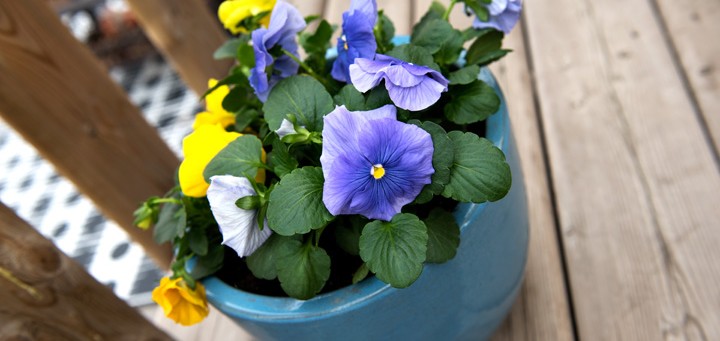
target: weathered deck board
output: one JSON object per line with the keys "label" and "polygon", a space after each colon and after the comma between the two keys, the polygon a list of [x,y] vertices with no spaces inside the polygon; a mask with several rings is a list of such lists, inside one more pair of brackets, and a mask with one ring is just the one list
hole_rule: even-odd
{"label": "weathered deck board", "polygon": [[586,340],[626,339],[631,340],[656,340],[665,338],[720,339],[720,292],[717,285],[720,281],[720,257],[717,208],[720,204],[720,179],[712,153],[677,73],[650,4],[645,1],[536,0],[525,2],[526,21],[548,151],[571,286],[579,337]]}
{"label": "weathered deck board", "polygon": [[655,0],[667,26],[669,35],[679,57],[679,61],[689,82],[690,88],[696,99],[697,103],[712,136],[716,150],[720,150],[720,43],[718,43],[720,32],[720,1],[696,0],[675,1],[671,0]]}
{"label": "weathered deck board", "polygon": [[543,151],[543,147],[537,115],[534,105],[534,98],[522,32],[523,27],[519,26],[505,39],[504,47],[514,51],[492,68],[504,92],[506,98],[526,184],[530,222],[530,241],[525,282],[519,297],[504,324],[495,335],[495,340],[573,340],[573,334],[568,292],[564,282],[564,275],[558,240],[558,234]]}

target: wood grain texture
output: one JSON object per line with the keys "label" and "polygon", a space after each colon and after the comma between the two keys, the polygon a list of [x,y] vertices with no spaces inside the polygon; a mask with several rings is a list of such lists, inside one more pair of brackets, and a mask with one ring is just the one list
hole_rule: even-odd
{"label": "wood grain texture", "polygon": [[127,0],[143,29],[154,45],[171,63],[184,81],[196,94],[201,95],[208,89],[208,78],[222,79],[227,75],[233,61],[228,59],[216,60],[212,56],[214,51],[222,45],[228,37],[219,22],[215,13],[210,13],[205,0]]}
{"label": "wood grain texture", "polygon": [[535,109],[531,78],[522,33],[523,27],[519,24],[510,35],[504,39],[503,47],[514,51],[492,67],[505,96],[521,161],[527,193],[530,228],[530,240],[525,281],[519,297],[505,322],[494,336],[493,340],[570,340],[574,339],[569,303],[568,293],[565,283],[562,262],[559,250],[558,235],[545,162],[538,118]]}
{"label": "wood grain texture", "polygon": [[716,148],[716,153],[720,148],[720,43],[718,43],[720,31],[720,1],[696,0],[675,1],[669,0],[655,0],[659,8],[678,56],[702,115],[707,124]]}
{"label": "wood grain texture", "polygon": [[115,296],[111,290],[95,280],[78,264],[64,254],[6,207],[0,203],[0,303],[0,340],[170,340],[168,336],[149,323],[137,312]]}
{"label": "wood grain texture", "polygon": [[162,266],[169,264],[171,254],[169,246],[158,246],[153,242],[151,232],[132,227],[133,212],[137,205],[151,195],[161,195],[173,186],[173,178],[178,160],[151,126],[144,120],[137,108],[130,103],[122,89],[110,79],[106,71],[88,50],[73,38],[44,1],[40,0],[0,1],[0,112],[4,120],[28,141],[66,177],[72,181],[109,217],[114,220]]}
{"label": "wood grain texture", "polygon": [[579,337],[586,340],[720,339],[720,291],[717,285],[720,281],[720,236],[717,232],[720,201],[720,176],[711,151],[679,77],[653,11],[647,1],[536,0],[525,2],[525,14],[540,104],[570,280]]}

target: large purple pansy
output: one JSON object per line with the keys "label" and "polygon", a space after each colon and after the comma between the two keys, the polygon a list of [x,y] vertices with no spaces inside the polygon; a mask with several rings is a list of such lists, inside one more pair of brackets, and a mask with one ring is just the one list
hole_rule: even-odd
{"label": "large purple pansy", "polygon": [[334,79],[343,82],[349,82],[350,78],[349,73],[349,65],[353,64],[355,58],[373,58],[377,48],[377,44],[374,36],[373,29],[378,17],[377,12],[377,6],[375,0],[353,0],[349,10],[343,13],[342,34],[338,39],[337,46],[337,57],[333,64],[331,74]]}
{"label": "large purple pansy", "polygon": [[[296,39],[297,33],[304,29],[306,25],[304,18],[296,8],[283,1],[278,1],[271,15],[270,22],[267,28],[259,28],[252,32],[252,39],[255,56],[255,66],[251,71],[249,81],[259,99],[265,103],[270,91],[277,82],[297,73],[299,64],[287,55],[280,55],[273,61],[273,57],[269,52],[273,47],[278,46],[298,57],[298,45]],[[266,69],[272,64],[272,73],[268,76]]]}
{"label": "large purple pansy", "polygon": [[376,87],[383,79],[390,98],[397,107],[413,111],[423,110],[435,103],[440,97],[442,92],[448,91],[448,81],[440,72],[424,66],[416,65],[385,55],[377,54],[374,61],[369,59],[357,58],[354,64],[350,66],[350,75],[352,83],[358,91],[365,92]]}
{"label": "large purple pansy", "polygon": [[417,126],[397,121],[395,107],[390,104],[374,110],[363,112],[350,112],[343,106],[338,107],[324,118],[322,155],[320,159],[325,179],[323,190],[323,202],[332,215],[359,214],[371,219],[391,220],[394,215],[400,212],[402,207],[415,199],[425,185],[431,183],[431,175],[435,172],[432,166],[433,144],[430,135],[425,131]]}

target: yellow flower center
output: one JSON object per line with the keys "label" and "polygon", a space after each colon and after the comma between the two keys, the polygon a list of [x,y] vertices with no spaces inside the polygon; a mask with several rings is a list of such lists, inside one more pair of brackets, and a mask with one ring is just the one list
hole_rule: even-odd
{"label": "yellow flower center", "polygon": [[385,174],[385,170],[381,164],[376,164],[371,167],[371,171],[370,172],[373,177],[377,180],[381,179]]}
{"label": "yellow flower center", "polygon": [[348,50],[349,48],[346,38],[346,37],[347,36],[343,35],[342,34],[341,39],[344,42],[343,47],[344,45],[344,50]]}

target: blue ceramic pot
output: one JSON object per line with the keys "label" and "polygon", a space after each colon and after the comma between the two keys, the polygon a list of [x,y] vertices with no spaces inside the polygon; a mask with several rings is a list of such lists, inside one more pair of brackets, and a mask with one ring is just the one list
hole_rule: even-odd
{"label": "blue ceramic pot", "polygon": [[455,259],[443,264],[426,264],[420,278],[407,289],[395,289],[373,277],[356,284],[303,301],[290,298],[269,297],[240,291],[213,277],[203,280],[210,303],[260,340],[450,340],[465,339],[480,340],[488,338],[502,321],[510,309],[522,283],[528,247],[528,216],[524,183],[504,98],[494,78],[486,68],[479,77],[494,87],[502,101],[499,111],[488,119],[486,137],[504,152],[513,174],[513,182],[509,194],[498,202],[479,204],[460,204],[453,215],[461,227],[461,243]]}

